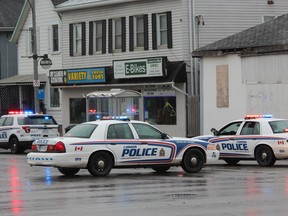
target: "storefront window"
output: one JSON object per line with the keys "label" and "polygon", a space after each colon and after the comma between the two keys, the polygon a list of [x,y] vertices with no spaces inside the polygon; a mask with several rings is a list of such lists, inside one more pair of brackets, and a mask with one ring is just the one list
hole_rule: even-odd
{"label": "storefront window", "polygon": [[176,125],[176,97],[174,96],[155,96],[150,97],[144,97],[144,119],[145,121],[155,125],[157,124],[160,125]]}
{"label": "storefront window", "polygon": [[51,108],[55,108],[60,106],[60,99],[59,88],[50,88],[50,106]]}
{"label": "storefront window", "polygon": [[70,103],[70,123],[73,124],[77,124],[81,123],[86,122],[86,99],[84,98],[70,98],[69,105]]}
{"label": "storefront window", "polygon": [[139,98],[133,97],[127,97],[125,98],[89,98],[88,101],[88,121],[92,121],[95,120],[100,119],[104,116],[128,116],[130,119],[139,120]]}

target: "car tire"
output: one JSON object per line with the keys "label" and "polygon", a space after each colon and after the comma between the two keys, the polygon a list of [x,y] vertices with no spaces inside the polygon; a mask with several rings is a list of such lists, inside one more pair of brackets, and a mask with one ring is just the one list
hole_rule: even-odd
{"label": "car tire", "polygon": [[226,159],[224,160],[228,165],[232,165],[232,166],[237,164],[241,161],[238,159]]}
{"label": "car tire", "polygon": [[16,137],[12,137],[9,142],[10,148],[12,154],[17,154],[22,153],[24,152],[24,148],[23,150],[19,145],[19,142],[17,138]]}
{"label": "car tire", "polygon": [[73,176],[78,173],[80,169],[78,168],[58,168],[58,171],[62,174],[68,176]]}
{"label": "car tire", "polygon": [[164,173],[171,168],[169,167],[171,166],[156,166],[151,168],[158,173]]}
{"label": "car tire", "polygon": [[255,157],[257,161],[257,163],[261,166],[265,167],[269,167],[274,165],[276,161],[276,159],[272,150],[269,146],[262,145],[256,149]]}
{"label": "car tire", "polygon": [[185,172],[190,173],[194,173],[198,172],[203,168],[204,164],[204,163],[205,158],[201,150],[197,149],[190,149],[185,152],[182,162],[182,168]]}
{"label": "car tire", "polygon": [[97,177],[100,176],[105,176],[109,174],[113,166],[113,161],[109,153],[105,152],[95,152],[90,158],[88,163],[88,167],[87,167],[90,174]]}

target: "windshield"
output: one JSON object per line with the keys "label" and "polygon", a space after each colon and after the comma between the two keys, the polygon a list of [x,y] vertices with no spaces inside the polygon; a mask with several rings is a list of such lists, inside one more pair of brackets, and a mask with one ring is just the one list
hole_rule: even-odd
{"label": "windshield", "polygon": [[69,137],[86,138],[90,138],[93,132],[98,125],[94,124],[79,124],[81,125],[77,125],[70,129],[64,136],[65,137]]}
{"label": "windshield", "polygon": [[19,125],[51,125],[57,125],[57,123],[52,116],[42,115],[34,115],[36,116],[19,117],[17,118],[18,124]]}
{"label": "windshield", "polygon": [[288,132],[288,120],[277,120],[273,121],[270,121],[269,124],[274,134],[275,133],[284,133]]}

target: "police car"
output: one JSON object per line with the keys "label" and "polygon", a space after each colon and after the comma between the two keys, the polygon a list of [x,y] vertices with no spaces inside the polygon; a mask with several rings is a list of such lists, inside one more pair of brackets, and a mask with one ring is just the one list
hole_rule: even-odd
{"label": "police car", "polygon": [[59,137],[60,128],[55,120],[51,115],[43,114],[32,114],[32,112],[14,111],[10,111],[8,115],[1,116],[0,121],[0,148],[9,149],[15,154],[24,152],[26,149],[30,149],[33,141],[40,138],[49,137]]}
{"label": "police car", "polygon": [[172,166],[181,166],[185,172],[192,173],[200,171],[205,163],[217,161],[219,157],[219,153],[216,149],[215,145],[204,141],[194,139],[182,138],[174,138],[169,136],[153,126],[145,122],[131,120],[126,120],[123,116],[121,120],[111,117],[107,117],[106,120],[98,120],[84,123],[77,125],[72,128],[61,138],[56,138],[36,140],[32,145],[32,150],[27,156],[27,162],[32,166],[47,166],[56,167],[62,174],[71,176],[76,174],[81,169],[88,169],[91,175],[96,176],[104,176],[109,174],[112,168],[134,168],[138,167],[151,168],[157,172],[165,172]]}
{"label": "police car", "polygon": [[277,160],[284,159],[288,159],[288,119],[279,119],[275,118],[271,115],[246,115],[244,119],[236,120],[227,124],[219,130],[212,128],[213,135],[200,136],[196,138],[216,144],[216,148],[220,151],[220,159],[222,159],[230,165],[235,165],[241,160],[256,160],[260,166],[264,166],[266,167],[273,166]]}

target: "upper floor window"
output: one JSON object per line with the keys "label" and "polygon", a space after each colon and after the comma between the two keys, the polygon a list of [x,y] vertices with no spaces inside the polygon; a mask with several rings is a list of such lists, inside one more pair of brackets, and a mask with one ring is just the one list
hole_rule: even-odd
{"label": "upper floor window", "polygon": [[70,24],[69,31],[70,51],[70,56],[79,55],[85,55],[86,53],[86,41],[85,36],[86,38],[86,33],[85,22],[82,23]]}
{"label": "upper floor window", "polygon": [[109,19],[108,28],[109,26],[109,53],[112,53],[113,51],[120,50],[123,52],[127,51],[126,50],[126,18],[124,17],[120,17],[122,18],[113,19]]}
{"label": "upper floor window", "polygon": [[136,49],[138,47],[144,47],[144,17],[142,16],[135,16],[135,30],[136,30],[134,35],[135,39],[135,45]]}
{"label": "upper floor window", "polygon": [[153,14],[152,15],[152,45],[153,49],[158,49],[156,48],[167,46],[167,48],[172,48],[172,17],[171,12],[165,12],[167,13]]}
{"label": "upper floor window", "polygon": [[80,24],[74,24],[74,39],[73,44],[74,42],[74,48],[73,50],[74,54],[81,54],[82,50],[82,25]]}
{"label": "upper floor window", "polygon": [[94,22],[94,42],[95,40],[94,51],[97,52],[102,51],[102,34],[103,36],[102,29],[102,22]]}
{"label": "upper floor window", "polygon": [[103,20],[99,21],[94,21],[89,22],[89,54],[91,55],[94,53],[102,53],[102,54],[106,53],[106,20]]}
{"label": "upper floor window", "polygon": [[263,23],[267,22],[276,18],[276,16],[263,16]]}
{"label": "upper floor window", "polygon": [[144,15],[130,16],[129,19],[129,51],[133,51],[135,49],[141,48],[145,50],[147,50],[149,49],[148,44],[148,15],[146,14]]}
{"label": "upper floor window", "polygon": [[113,48],[114,50],[117,49],[121,49],[122,47],[122,37],[121,24],[121,20],[119,19],[114,19],[113,26],[113,44],[114,44]]}
{"label": "upper floor window", "polygon": [[52,25],[52,51],[54,52],[58,52],[59,50],[59,30],[58,25]]}

